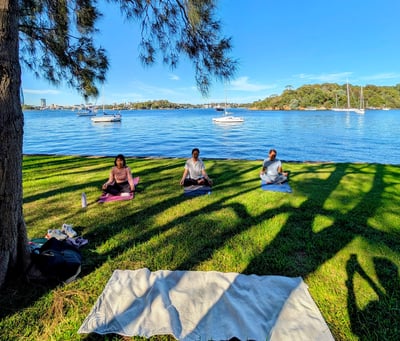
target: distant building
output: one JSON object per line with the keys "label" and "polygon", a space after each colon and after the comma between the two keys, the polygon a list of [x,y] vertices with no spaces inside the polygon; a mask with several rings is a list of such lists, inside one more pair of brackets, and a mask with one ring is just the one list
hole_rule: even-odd
{"label": "distant building", "polygon": [[46,108],[47,104],[46,106],[46,100],[47,99],[43,98],[40,100],[41,104],[41,108]]}

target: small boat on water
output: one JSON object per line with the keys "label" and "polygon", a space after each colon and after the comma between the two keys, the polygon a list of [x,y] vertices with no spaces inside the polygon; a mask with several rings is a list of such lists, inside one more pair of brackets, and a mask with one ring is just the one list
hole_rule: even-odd
{"label": "small boat on water", "polygon": [[80,107],[76,114],[78,115],[76,116],[96,116],[97,109],[94,107],[90,106],[86,106],[84,107]]}
{"label": "small boat on water", "polygon": [[233,115],[226,110],[224,110],[224,112],[223,116],[217,118],[213,118],[213,122],[218,123],[237,123],[244,122],[244,120],[242,117],[238,117]]}
{"label": "small boat on water", "polygon": [[96,113],[92,110],[81,110],[77,112],[77,116],[96,116]]}
{"label": "small boat on water", "polygon": [[347,81],[346,87],[347,107],[348,108],[338,108],[337,101],[337,93],[336,96],[336,107],[331,109],[333,111],[353,112],[360,114],[365,114],[364,100],[363,93],[363,89],[364,88],[360,87],[360,104],[359,108],[352,108],[350,104],[350,89],[349,84]]}
{"label": "small boat on water", "polygon": [[93,123],[110,122],[121,122],[122,116],[121,114],[110,114],[104,113],[103,116],[92,117],[91,119]]}
{"label": "small boat on water", "polygon": [[239,123],[244,122],[244,118],[235,116],[227,110],[228,108],[226,94],[225,97],[225,105],[222,109],[222,107],[218,105],[216,108],[217,111],[223,111],[223,115],[221,117],[213,118],[213,122],[218,123]]}
{"label": "small boat on water", "polygon": [[363,93],[363,89],[364,88],[360,87],[360,104],[359,108],[357,108],[353,111],[359,114],[365,114],[365,107]]}

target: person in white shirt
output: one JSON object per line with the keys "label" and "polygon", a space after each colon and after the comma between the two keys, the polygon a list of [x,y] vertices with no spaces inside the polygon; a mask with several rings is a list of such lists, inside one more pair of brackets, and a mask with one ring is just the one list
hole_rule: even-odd
{"label": "person in white shirt", "polygon": [[203,161],[199,157],[200,151],[197,147],[192,150],[192,157],[186,161],[184,171],[182,177],[180,181],[180,185],[187,186],[195,185],[199,185],[212,186],[213,182],[212,181],[207,174],[205,168]]}
{"label": "person in white shirt", "polygon": [[269,152],[269,158],[265,159],[263,163],[262,169],[260,173],[260,178],[266,182],[267,184],[271,184],[275,183],[280,184],[287,181],[288,172],[283,172],[282,165],[281,161],[276,158],[277,153],[275,149],[271,149]]}

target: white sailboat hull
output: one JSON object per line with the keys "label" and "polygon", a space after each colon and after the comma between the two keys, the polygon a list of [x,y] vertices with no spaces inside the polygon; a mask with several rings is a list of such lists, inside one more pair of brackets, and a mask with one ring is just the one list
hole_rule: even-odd
{"label": "white sailboat hull", "polygon": [[225,116],[218,118],[213,118],[213,122],[220,123],[235,123],[244,122],[244,119],[242,117],[238,117],[229,115],[230,116]]}
{"label": "white sailboat hull", "polygon": [[107,114],[102,116],[97,117],[93,117],[91,118],[92,122],[96,123],[107,122],[120,122],[122,118],[120,114],[108,115]]}

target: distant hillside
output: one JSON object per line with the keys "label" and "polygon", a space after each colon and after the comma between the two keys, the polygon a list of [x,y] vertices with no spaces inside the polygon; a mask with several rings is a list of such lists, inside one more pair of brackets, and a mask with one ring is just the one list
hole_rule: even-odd
{"label": "distant hillside", "polygon": [[[281,95],[272,95],[262,100],[255,102],[249,106],[253,109],[292,110],[300,110],[312,107],[320,109],[330,109],[336,107],[342,108],[347,106],[346,84],[340,85],[333,83],[327,83],[323,84],[307,85],[302,86],[297,89],[293,89],[288,85]],[[395,86],[384,86],[366,85],[363,89],[363,94],[366,108],[375,108],[379,109],[385,107],[396,108],[400,108],[400,83]],[[352,107],[359,107],[360,86],[350,85],[350,101]]]}

